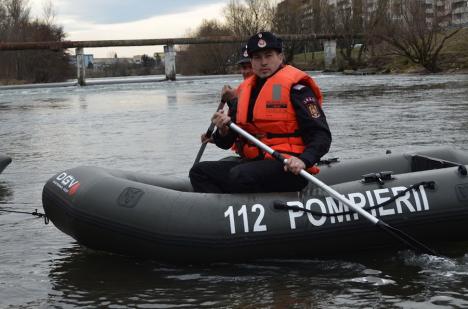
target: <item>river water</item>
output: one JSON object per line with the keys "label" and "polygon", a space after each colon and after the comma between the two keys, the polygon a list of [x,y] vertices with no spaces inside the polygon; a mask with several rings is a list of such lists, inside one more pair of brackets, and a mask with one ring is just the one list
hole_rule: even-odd
{"label": "river water", "polygon": [[[439,308],[468,307],[468,244],[453,248],[450,257],[417,255],[409,251],[344,256],[331,260],[264,260],[241,264],[173,265],[92,251],[81,247],[71,238],[41,219],[28,215],[0,211],[0,308],[97,308],[165,308],[236,307],[259,308],[389,308]],[[205,79],[170,82],[59,88],[0,90],[0,152],[12,156],[13,162],[0,176],[0,210],[42,211],[41,190],[46,181],[57,172],[78,165],[100,166],[156,174],[186,176],[199,148],[199,135],[209,126],[209,119],[218,104],[220,88],[225,84],[238,85],[240,77],[232,75]],[[327,157],[339,157],[343,160],[382,154],[388,149],[394,152],[420,150],[439,145],[449,145],[458,149],[468,150],[468,75],[447,75],[349,76],[313,73],[325,94],[324,108],[335,140]],[[227,155],[209,144],[202,159],[217,159]]]}

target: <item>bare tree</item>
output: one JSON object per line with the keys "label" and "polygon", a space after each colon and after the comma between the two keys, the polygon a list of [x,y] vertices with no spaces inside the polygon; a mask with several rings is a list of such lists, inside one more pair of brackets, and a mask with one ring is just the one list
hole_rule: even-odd
{"label": "bare tree", "polygon": [[[272,30],[272,22],[276,8],[276,0],[231,0],[224,10],[225,23],[221,23],[215,20],[209,21],[205,20],[200,27],[188,35],[194,37],[225,36],[233,35],[240,37],[248,36],[260,31]],[[236,63],[239,57],[240,51],[243,44],[209,44],[205,45],[193,45],[186,47],[180,49],[177,54],[177,66],[183,74],[223,74],[228,72],[229,67]]]}
{"label": "bare tree", "polygon": [[252,35],[260,31],[269,31],[272,27],[272,23],[276,9],[276,1],[268,0],[231,0],[224,10],[224,15],[227,28],[231,30],[234,35],[239,37]]}
{"label": "bare tree", "polygon": [[107,52],[106,55],[107,58],[118,58],[117,53],[115,50],[111,50]]}
{"label": "bare tree", "polygon": [[[69,77],[70,69],[68,58],[68,54],[63,50],[55,51],[7,51],[1,52],[0,61],[0,78],[10,80],[34,82],[60,81]],[[66,38],[62,28],[51,23],[50,24],[37,20],[31,20],[30,15],[30,9],[26,0],[0,0],[0,14],[3,18],[0,19],[0,41],[13,42],[44,41],[60,41]]]}
{"label": "bare tree", "polygon": [[[4,0],[3,4],[6,14],[4,34],[3,40],[8,41],[17,42],[26,40],[27,31],[25,30],[29,20],[30,9],[26,5],[25,1],[21,0]],[[24,62],[20,59],[24,57],[24,52],[18,51],[20,52],[14,52],[6,53],[3,59],[2,59],[5,64],[4,70],[4,74],[14,77],[19,80],[23,79]]]}
{"label": "bare tree", "polygon": [[[6,23],[7,19],[7,14],[5,6],[3,0],[0,0],[0,31],[3,30],[4,27]],[[1,36],[3,34],[1,33],[0,33]]]}
{"label": "bare tree", "polygon": [[51,0],[49,0],[44,3],[43,4],[42,10],[43,16],[43,20],[46,25],[52,25],[54,22],[56,14],[55,8]]}
{"label": "bare tree", "polygon": [[27,1],[23,0],[4,0],[4,4],[8,13],[7,16],[7,20],[11,23],[18,25],[22,23],[26,23],[29,21],[30,15],[30,9],[27,4]]}
{"label": "bare tree", "polygon": [[[202,45],[191,45],[184,49],[180,50],[177,54],[177,65],[183,74],[223,74],[227,72],[227,67],[236,62],[241,48],[236,44],[204,44]],[[230,30],[224,25],[215,20],[204,20],[201,26],[190,36],[197,37],[224,36],[231,35]]]}
{"label": "bare tree", "polygon": [[[287,2],[283,2],[279,4],[274,17],[273,22],[273,31],[278,33],[291,34],[299,34],[303,33],[304,28],[303,19],[302,5],[300,1],[296,1],[294,2],[291,1]],[[292,41],[283,42],[283,50],[285,57],[285,63],[291,63],[293,59],[295,54],[301,51],[304,47],[304,42]]]}
{"label": "bare tree", "polygon": [[[351,68],[355,69],[362,64],[362,56],[366,45],[365,45],[363,39],[356,36],[363,34],[365,22],[363,11],[365,7],[362,0],[351,0],[348,5],[344,5],[336,8],[335,27],[335,33],[341,35],[342,39],[338,42],[339,52],[342,57]],[[356,56],[354,52],[356,46],[360,46]]]}
{"label": "bare tree", "polygon": [[422,1],[402,0],[397,3],[392,4],[387,0],[380,0],[379,11],[375,23],[375,35],[388,44],[390,53],[403,56],[407,58],[413,62],[422,66],[430,72],[436,72],[440,71],[438,64],[438,57],[445,43],[458,32],[461,28],[450,29],[446,27],[450,21],[450,11],[446,9],[449,7],[443,0],[433,1],[431,6],[426,6],[426,1]]}
{"label": "bare tree", "polygon": [[327,1],[320,1],[320,7],[319,9],[320,13],[318,16],[316,13],[315,18],[320,18],[320,22],[321,24],[320,28],[322,32],[329,33],[335,33],[336,31],[337,18],[336,9],[335,5],[327,3],[329,2]]}

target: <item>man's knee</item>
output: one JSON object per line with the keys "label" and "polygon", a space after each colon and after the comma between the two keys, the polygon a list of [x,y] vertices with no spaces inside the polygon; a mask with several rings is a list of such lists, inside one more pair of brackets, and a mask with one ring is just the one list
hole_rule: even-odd
{"label": "man's knee", "polygon": [[229,177],[229,182],[232,192],[255,192],[256,188],[256,180],[252,177],[252,173],[250,173],[245,169],[240,166],[234,168],[230,170],[228,177]]}
{"label": "man's knee", "polygon": [[206,179],[206,174],[204,171],[203,164],[205,162],[201,162],[196,164],[190,169],[189,173],[189,177],[191,181],[192,180]]}

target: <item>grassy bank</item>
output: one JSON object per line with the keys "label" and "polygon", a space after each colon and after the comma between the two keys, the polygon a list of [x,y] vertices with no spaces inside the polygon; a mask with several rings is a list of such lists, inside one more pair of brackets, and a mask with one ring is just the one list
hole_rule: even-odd
{"label": "grassy bank", "polygon": [[30,81],[24,80],[8,79],[0,79],[0,85],[15,85],[26,84],[30,84],[34,82]]}
{"label": "grassy bank", "polygon": [[[438,63],[441,70],[446,73],[468,73],[468,27],[460,31],[446,43],[440,54]],[[383,73],[427,73],[424,68],[412,62],[407,58],[401,56],[389,55],[385,55],[386,51],[380,50],[377,46],[375,56],[365,55],[363,66],[359,69],[373,69],[378,72]],[[324,54],[321,50],[316,52],[301,53],[294,56],[294,65],[305,70],[324,70]],[[339,71],[353,69],[348,66],[340,54],[339,50],[337,50],[337,60],[334,68]],[[355,50],[353,55],[357,56],[357,50]]]}
{"label": "grassy bank", "polygon": [[458,71],[462,70],[468,73],[468,27],[458,32],[454,38],[448,42],[442,51],[440,58],[441,68],[447,71]]}

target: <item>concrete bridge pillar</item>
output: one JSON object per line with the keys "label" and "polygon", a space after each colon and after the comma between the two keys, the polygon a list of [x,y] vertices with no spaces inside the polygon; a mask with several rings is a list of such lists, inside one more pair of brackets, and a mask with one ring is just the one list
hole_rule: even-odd
{"label": "concrete bridge pillar", "polygon": [[175,61],[176,53],[174,50],[174,45],[167,45],[163,47],[165,48],[164,49],[165,59],[164,57],[165,65],[165,71],[166,79],[168,80],[175,81],[176,79],[176,68]]}
{"label": "concrete bridge pillar", "polygon": [[324,48],[324,52],[325,68],[328,69],[332,68],[332,67],[336,62],[336,44],[337,44],[336,40],[327,40],[323,42]]}
{"label": "concrete bridge pillar", "polygon": [[85,63],[85,58],[83,50],[83,48],[76,48],[76,57],[77,75],[77,79],[78,83],[81,87],[86,85],[85,74],[85,68],[86,70]]}

